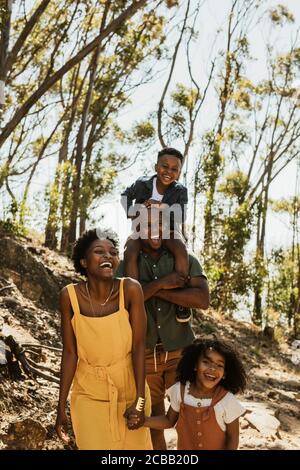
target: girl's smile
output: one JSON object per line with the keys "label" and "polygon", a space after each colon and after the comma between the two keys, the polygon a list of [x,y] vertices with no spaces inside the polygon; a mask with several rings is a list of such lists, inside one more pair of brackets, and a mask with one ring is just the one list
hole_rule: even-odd
{"label": "girl's smile", "polygon": [[212,391],[218,384],[224,376],[225,368],[225,362],[224,357],[217,352],[213,350],[208,350],[199,359],[196,371],[196,379],[197,387],[201,388],[203,392],[208,391]]}

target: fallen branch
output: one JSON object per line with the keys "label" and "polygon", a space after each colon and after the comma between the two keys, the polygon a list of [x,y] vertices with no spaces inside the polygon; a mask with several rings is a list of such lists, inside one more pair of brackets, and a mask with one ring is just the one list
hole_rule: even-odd
{"label": "fallen branch", "polygon": [[[29,376],[34,378],[39,377],[51,382],[59,384],[60,382],[59,378],[53,376],[45,373],[38,369],[38,365],[26,357],[25,353],[25,349],[19,345],[11,335],[3,338],[4,343],[9,347],[9,355],[12,356],[13,354],[19,364],[20,363],[25,374]],[[47,366],[40,366],[42,369]],[[33,346],[39,346],[38,344]],[[49,368],[46,369],[49,370]]]}
{"label": "fallen branch", "polygon": [[39,369],[49,372],[53,374],[57,377],[59,377],[59,372],[52,369],[50,367],[39,364],[30,359],[26,357],[26,360],[29,365],[36,369],[36,368]]}
{"label": "fallen branch", "polygon": [[10,285],[2,287],[1,289],[0,287],[0,292],[4,291],[4,290],[13,288],[16,287],[12,284],[10,284]]}
{"label": "fallen branch", "polygon": [[46,349],[59,352],[62,352],[62,349],[60,348],[51,347],[51,346],[42,345],[38,343],[22,343],[22,347],[25,349],[30,349],[28,348],[35,347],[41,349]]}

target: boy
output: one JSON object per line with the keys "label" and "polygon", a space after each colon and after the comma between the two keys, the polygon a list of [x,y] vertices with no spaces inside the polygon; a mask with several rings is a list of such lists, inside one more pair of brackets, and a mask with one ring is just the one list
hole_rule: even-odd
{"label": "boy", "polygon": [[[177,181],[180,174],[183,156],[179,151],[173,148],[163,148],[158,154],[158,158],[155,167],[156,174],[151,177],[142,177],[126,189],[122,194],[122,204],[127,213],[128,217],[134,218],[128,215],[129,208],[131,207],[134,200],[136,204],[142,204],[149,208],[153,205],[158,205],[163,204],[172,207],[174,203],[180,205],[182,216],[180,221],[184,227],[185,211],[185,206],[188,200],[187,189]],[[178,237],[178,229],[176,226],[176,222],[171,216],[170,225],[170,238],[163,241],[163,246],[167,248],[174,256],[175,260],[175,271],[179,273],[187,282],[189,269],[188,254],[183,239]],[[140,250],[140,239],[135,240],[129,237],[125,246],[124,261],[126,276],[136,279],[138,279],[138,258]],[[190,311],[178,306],[176,318],[180,322],[187,322],[190,318]]]}

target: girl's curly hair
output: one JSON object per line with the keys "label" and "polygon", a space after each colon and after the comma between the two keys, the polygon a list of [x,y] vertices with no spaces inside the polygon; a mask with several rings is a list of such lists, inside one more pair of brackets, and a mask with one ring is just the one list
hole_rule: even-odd
{"label": "girl's curly hair", "polygon": [[238,353],[231,344],[215,337],[216,338],[203,338],[195,340],[192,344],[188,346],[183,350],[182,355],[177,367],[177,380],[184,384],[188,381],[194,383],[196,379],[196,369],[199,359],[207,352],[209,348],[219,353],[225,359],[225,377],[222,379],[220,384],[227,390],[235,394],[244,391],[246,384],[246,373]]}
{"label": "girl's curly hair", "polygon": [[86,269],[81,265],[80,260],[85,258],[86,253],[90,246],[95,240],[102,239],[106,239],[110,240],[117,249],[119,244],[118,238],[116,234],[111,230],[107,229],[103,230],[97,229],[92,229],[83,233],[76,241],[73,248],[72,258],[75,271],[82,275],[86,276]]}

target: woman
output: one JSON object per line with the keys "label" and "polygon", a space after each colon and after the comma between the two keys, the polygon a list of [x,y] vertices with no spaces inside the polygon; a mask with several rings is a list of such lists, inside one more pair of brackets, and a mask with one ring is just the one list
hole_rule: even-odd
{"label": "woman", "polygon": [[[60,293],[60,306],[62,318],[63,353],[62,358],[60,392],[56,424],[56,432],[64,442],[68,442],[67,430],[66,403],[72,382],[71,405],[71,418],[78,448],[82,450],[152,449],[149,430],[140,426],[144,423],[144,413],[150,414],[150,393],[145,381],[144,361],[146,320],[142,289],[138,282],[131,279],[118,279],[113,277],[118,265],[118,244],[115,237],[108,232],[90,230],[82,235],[74,245],[73,260],[76,271],[85,276],[88,280],[66,286]],[[125,419],[133,412],[138,415],[138,422],[128,430]]]}

